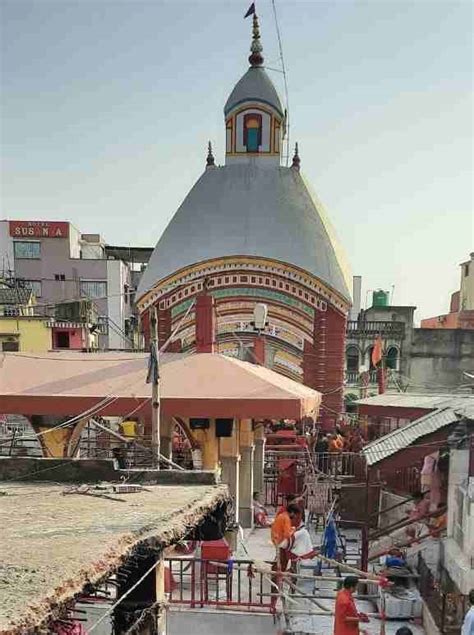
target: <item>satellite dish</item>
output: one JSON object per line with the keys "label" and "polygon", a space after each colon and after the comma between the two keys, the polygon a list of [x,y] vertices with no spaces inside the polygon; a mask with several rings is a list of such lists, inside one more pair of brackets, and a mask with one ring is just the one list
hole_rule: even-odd
{"label": "satellite dish", "polygon": [[267,323],[267,318],[268,308],[266,304],[262,303],[257,303],[254,308],[254,326],[256,330],[260,331],[264,329]]}

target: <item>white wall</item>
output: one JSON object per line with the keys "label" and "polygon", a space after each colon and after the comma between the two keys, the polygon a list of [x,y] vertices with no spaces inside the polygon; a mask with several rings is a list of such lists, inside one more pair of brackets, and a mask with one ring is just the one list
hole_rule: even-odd
{"label": "white wall", "polygon": [[10,270],[14,271],[14,264],[13,241],[9,234],[9,222],[6,220],[0,220],[0,272]]}
{"label": "white wall", "polygon": [[107,260],[107,284],[108,292],[107,313],[109,320],[109,325],[108,348],[130,348],[133,344],[124,336],[125,326],[125,319],[129,317],[131,313],[130,298],[127,303],[123,294],[125,285],[131,286],[130,279],[130,272],[128,266],[120,260]]}
{"label": "white wall", "polygon": [[[448,528],[444,546],[445,551],[444,566],[452,579],[458,587],[461,593],[466,594],[474,587],[474,570],[471,565],[471,560],[474,556],[474,483],[468,483],[469,449],[451,449],[448,488]],[[460,487],[464,497],[463,521],[464,543],[462,550],[454,538],[455,530],[456,500],[457,492]]]}

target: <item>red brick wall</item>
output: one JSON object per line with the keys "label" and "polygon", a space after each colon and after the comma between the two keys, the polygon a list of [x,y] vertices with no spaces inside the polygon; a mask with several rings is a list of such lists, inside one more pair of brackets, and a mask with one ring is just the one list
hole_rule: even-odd
{"label": "red brick wall", "polygon": [[303,380],[305,384],[323,393],[322,404],[320,414],[320,420],[323,427],[329,429],[333,427],[339,414],[343,412],[344,351],[345,343],[346,318],[330,306],[326,312],[316,311],[314,323],[314,336],[313,345],[305,340],[303,358]]}

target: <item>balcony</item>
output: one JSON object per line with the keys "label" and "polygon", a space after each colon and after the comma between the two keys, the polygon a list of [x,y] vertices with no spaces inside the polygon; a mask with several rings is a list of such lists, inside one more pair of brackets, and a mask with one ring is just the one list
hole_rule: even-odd
{"label": "balcony", "polygon": [[348,338],[369,337],[374,337],[380,334],[383,337],[389,337],[403,339],[405,336],[405,323],[398,321],[347,321],[346,334]]}
{"label": "balcony", "polygon": [[[360,386],[361,384],[360,372],[356,371],[349,371],[345,370],[345,384],[348,386]],[[369,385],[377,385],[377,372],[375,369],[374,371],[370,371],[369,376]]]}

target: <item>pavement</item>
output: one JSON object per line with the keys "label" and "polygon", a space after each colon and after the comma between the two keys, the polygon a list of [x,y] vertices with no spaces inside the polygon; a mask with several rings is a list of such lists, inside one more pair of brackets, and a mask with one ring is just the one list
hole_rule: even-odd
{"label": "pavement", "polygon": [[[293,604],[288,602],[294,611],[305,611],[305,615],[291,615],[289,626],[294,634],[328,635],[332,632],[334,619],[332,615],[310,615],[310,611],[321,611],[311,600],[302,599],[298,600],[293,600]],[[251,531],[244,529],[244,545],[240,545],[237,551],[236,558],[253,558],[259,560],[271,560],[274,556],[274,548],[270,540],[270,533],[268,529],[257,528]],[[301,587],[303,594],[313,595],[318,602],[332,612],[334,611],[335,599],[323,599],[317,600],[318,596],[335,595],[335,583],[319,581],[316,586],[312,580],[304,581]],[[344,531],[347,541],[348,560],[352,565],[356,564],[360,549],[359,534],[357,530],[348,529]],[[420,626],[409,620],[385,620],[385,635],[394,635],[400,626],[409,626],[414,635],[426,635],[426,631]],[[383,633],[381,620],[372,617],[370,623],[362,625],[369,635],[379,635]],[[367,613],[377,613],[377,608],[374,602],[358,600],[356,603],[360,611]],[[322,541],[321,533],[312,532],[313,544],[320,545]],[[323,571],[328,575],[337,575],[337,571],[330,568]],[[312,569],[300,572],[309,575]]]}

